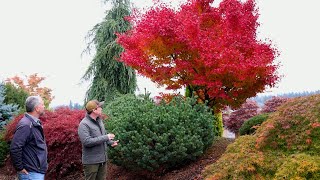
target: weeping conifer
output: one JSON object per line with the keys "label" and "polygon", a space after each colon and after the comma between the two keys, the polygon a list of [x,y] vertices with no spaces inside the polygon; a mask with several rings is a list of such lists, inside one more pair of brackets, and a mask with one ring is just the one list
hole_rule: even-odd
{"label": "weeping conifer", "polygon": [[96,53],[84,75],[83,79],[87,81],[91,80],[92,81],[86,93],[85,101],[92,99],[105,100],[109,102],[119,94],[125,94],[134,93],[136,86],[136,76],[135,71],[131,68],[126,66],[123,63],[116,60],[124,49],[116,42],[116,37],[115,33],[121,33],[130,29],[130,23],[124,20],[124,17],[130,15],[130,11],[129,0],[112,0],[112,8],[106,12],[106,16],[102,22],[94,26],[92,30],[88,34],[88,38],[91,39],[85,51],[88,52],[94,48]]}

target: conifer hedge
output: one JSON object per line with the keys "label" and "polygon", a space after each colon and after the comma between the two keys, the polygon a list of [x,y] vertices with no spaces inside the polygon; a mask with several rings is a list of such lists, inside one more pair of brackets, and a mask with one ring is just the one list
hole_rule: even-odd
{"label": "conifer hedge", "polygon": [[119,141],[119,146],[109,149],[109,157],[113,163],[134,170],[140,170],[155,171],[159,170],[164,171],[169,168],[176,167],[189,161],[194,160],[205,152],[205,151],[212,143],[215,134],[213,124],[214,117],[209,109],[205,106],[201,104],[196,104],[196,100],[189,98],[186,100],[179,98],[174,98],[171,102],[167,104],[163,102],[157,105],[152,100],[147,97],[143,98],[136,97],[132,95],[126,95],[117,99],[105,108],[106,113],[109,117],[107,124],[108,131],[114,133]]}

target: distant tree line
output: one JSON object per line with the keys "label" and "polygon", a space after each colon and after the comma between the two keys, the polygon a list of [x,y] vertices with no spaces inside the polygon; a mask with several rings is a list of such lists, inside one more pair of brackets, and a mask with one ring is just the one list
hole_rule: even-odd
{"label": "distant tree line", "polygon": [[292,92],[280,94],[272,95],[259,95],[253,98],[250,98],[255,101],[256,101],[259,106],[262,107],[265,102],[266,101],[270,99],[275,96],[289,98],[300,97],[312,95],[316,94],[320,94],[320,90],[316,90],[318,91],[310,91],[296,92]]}
{"label": "distant tree line", "polygon": [[83,108],[83,106],[78,103],[74,103],[70,100],[69,106],[67,106],[71,109],[78,109],[79,110]]}

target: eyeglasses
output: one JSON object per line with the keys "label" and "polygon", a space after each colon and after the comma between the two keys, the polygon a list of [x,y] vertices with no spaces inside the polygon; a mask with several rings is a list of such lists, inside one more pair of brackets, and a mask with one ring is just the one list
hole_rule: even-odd
{"label": "eyeglasses", "polygon": [[99,108],[103,109],[101,108],[103,107],[98,107],[93,110],[97,110]]}

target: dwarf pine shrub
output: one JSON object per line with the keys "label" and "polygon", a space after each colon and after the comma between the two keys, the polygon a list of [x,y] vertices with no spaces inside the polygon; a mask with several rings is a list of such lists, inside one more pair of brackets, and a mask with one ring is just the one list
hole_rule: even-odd
{"label": "dwarf pine shrub", "polygon": [[149,98],[138,98],[132,95],[126,95],[117,99],[106,107],[106,113],[110,118],[107,124],[108,131],[114,133],[120,141],[118,146],[109,150],[109,158],[116,164],[130,169],[141,170],[155,171],[160,169],[163,170],[181,165],[202,155],[207,148],[211,145],[214,137],[213,124],[214,117],[209,109],[205,106],[201,104],[196,104],[196,100],[189,98],[185,100],[179,98],[175,98],[168,104],[164,103],[156,104]]}

